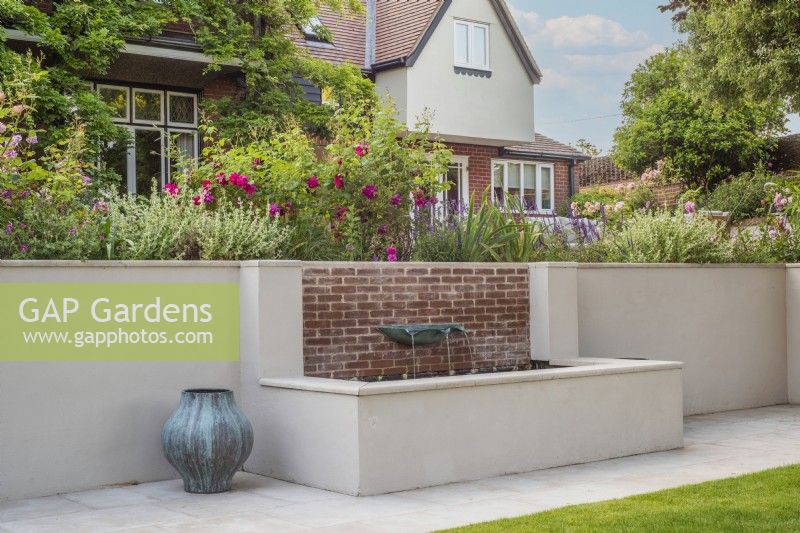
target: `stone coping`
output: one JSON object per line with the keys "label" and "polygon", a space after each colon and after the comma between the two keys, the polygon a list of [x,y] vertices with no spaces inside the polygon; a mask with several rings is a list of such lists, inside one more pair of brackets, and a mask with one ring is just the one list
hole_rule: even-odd
{"label": "stone coping", "polygon": [[639,269],[643,268],[650,269],[677,268],[701,269],[716,268],[767,268],[776,269],[800,267],[800,263],[796,264],[772,263],[588,263],[566,262],[538,262],[527,264],[532,268],[564,268],[597,269],[611,268],[620,269]]}
{"label": "stone coping", "polygon": [[551,369],[440,377],[378,382],[366,382],[310,377],[263,378],[258,381],[263,387],[356,396],[364,396],[496,385],[598,376],[679,369],[683,368],[683,362],[665,361],[594,358],[578,358],[576,359],[554,359],[549,363],[569,367]]}

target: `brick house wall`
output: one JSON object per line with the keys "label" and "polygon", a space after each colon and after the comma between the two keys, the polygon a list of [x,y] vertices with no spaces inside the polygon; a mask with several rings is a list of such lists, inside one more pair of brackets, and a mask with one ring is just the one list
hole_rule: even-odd
{"label": "brick house wall", "polygon": [[491,185],[492,167],[492,159],[500,159],[516,161],[553,163],[554,167],[554,196],[556,209],[565,204],[569,196],[569,162],[565,161],[545,159],[523,159],[502,154],[502,148],[482,145],[454,143],[444,143],[452,150],[454,155],[468,157],[469,187],[470,194],[475,196],[478,201]]}
{"label": "brick house wall", "polygon": [[[433,264],[383,263],[354,266],[331,263],[308,263],[303,268],[303,300],[305,376],[348,379],[358,377],[412,374],[414,366],[411,348],[388,341],[375,328],[380,325],[420,323],[461,323],[469,330],[469,344],[462,334],[450,338],[450,360],[454,369],[513,367],[528,368],[530,364],[528,265],[484,264]],[[443,344],[416,348],[419,373],[448,371],[448,347]]]}

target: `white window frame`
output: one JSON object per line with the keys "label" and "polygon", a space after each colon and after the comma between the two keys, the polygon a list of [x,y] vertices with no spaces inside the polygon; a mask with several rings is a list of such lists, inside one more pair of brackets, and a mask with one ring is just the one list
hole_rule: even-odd
{"label": "white window frame", "polygon": [[[469,157],[454,155],[451,159],[450,166],[456,165],[460,166],[461,173],[459,179],[459,202],[465,205],[469,205]],[[447,207],[445,204],[445,191],[440,191],[438,195],[439,204],[443,206],[442,212],[443,216],[447,214]],[[438,178],[443,182],[446,178],[446,173]]]}
{"label": "white window frame", "polygon": [[[168,127],[185,128],[197,128],[198,122],[198,115],[197,94],[172,91],[166,91],[166,110],[165,123]],[[170,96],[192,97],[193,101],[193,113],[194,115],[192,123],[188,123],[174,122],[170,120]]]}
{"label": "white window frame", "polygon": [[165,129],[160,127],[147,126],[141,125],[130,125],[125,127],[131,132],[133,142],[128,146],[127,163],[127,181],[128,193],[136,195],[136,141],[135,130],[157,131],[161,134],[160,138],[161,168],[159,182],[162,189],[167,181],[165,165],[166,153]]}
{"label": "white window frame", "polygon": [[[140,124],[151,125],[158,124],[160,125],[165,123],[165,101],[165,91],[159,90],[140,88],[134,87],[131,91],[130,110],[131,108],[131,122],[134,124]],[[158,94],[160,98],[159,120],[155,121],[147,119],[136,119],[136,111],[135,98],[137,93],[141,93]]]}
{"label": "white window frame", "polygon": [[[489,24],[461,19],[454,19],[453,34],[453,48],[454,66],[459,67],[490,72],[491,71],[490,50],[490,28]],[[474,59],[474,33],[476,27],[484,28],[485,34],[485,48],[486,64],[477,64]],[[461,25],[467,26],[467,62],[458,61],[457,54],[457,46],[458,48],[456,26]]]}
{"label": "white window frame", "polygon": [[195,166],[200,158],[198,139],[198,131],[196,130],[176,128],[167,128],[166,131],[167,142],[166,161],[167,175],[165,179],[168,182],[172,182],[172,135],[174,134],[185,133],[192,134],[194,138],[194,144],[195,156],[193,162]]}
{"label": "white window frame", "polygon": [[125,91],[126,95],[126,113],[124,117],[113,117],[113,122],[124,123],[131,123],[131,92],[130,87],[121,85],[107,84],[98,84],[95,85],[95,89],[99,97],[100,94],[100,90],[104,88]]}
{"label": "white window frame", "polygon": [[[531,165],[535,166],[536,209],[531,211],[531,213],[538,214],[552,214],[555,210],[555,169],[553,163],[546,163],[534,161],[497,159],[492,159],[490,171],[490,184],[491,198],[492,202],[496,202],[494,186],[494,170],[496,165],[503,165],[503,189],[505,197],[509,196],[508,187],[508,163],[520,164],[520,186],[524,196],[524,165]],[[550,195],[550,208],[546,209],[542,209],[542,168],[548,168],[550,171],[550,181],[549,185]]]}

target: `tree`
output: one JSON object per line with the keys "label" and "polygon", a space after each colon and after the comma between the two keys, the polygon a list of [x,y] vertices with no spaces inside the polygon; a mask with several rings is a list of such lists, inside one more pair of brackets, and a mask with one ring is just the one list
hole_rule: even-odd
{"label": "tree", "polygon": [[742,101],[751,100],[765,101],[774,99],[787,100],[791,111],[800,113],[800,9],[797,0],[708,0],[701,9],[690,9],[677,27],[688,34],[689,67],[685,73],[690,83],[708,96],[727,105],[735,105]]}
{"label": "tree", "polygon": [[81,81],[81,77],[102,77],[122,51],[128,38],[142,39],[159,35],[167,23],[184,22],[189,24],[197,41],[213,60],[208,69],[213,70],[232,58],[240,61],[249,89],[243,102],[228,101],[215,102],[212,111],[222,119],[220,126],[228,136],[255,127],[263,131],[278,129],[288,121],[298,120],[316,132],[323,132],[332,112],[319,106],[308,105],[296,80],[297,75],[332,89],[334,97],[344,102],[374,98],[372,85],[355,66],[336,67],[316,60],[293,44],[291,34],[314,18],[318,5],[324,4],[339,10],[348,9],[359,12],[362,8],[359,0],[241,0],[234,2],[206,0],[168,0],[160,1],[122,0],[72,0],[68,2],[53,2],[52,13],[44,13],[31,3],[20,0],[0,0],[0,81],[11,78],[12,71],[30,67],[29,52],[19,52],[6,44],[7,36],[2,28],[14,28],[38,37],[37,48],[47,60],[36,85],[35,119],[45,131],[42,135],[42,146],[61,141],[77,115],[86,125],[89,144],[97,152],[102,151],[101,141],[125,141],[127,133],[114,125],[107,108]]}
{"label": "tree", "polygon": [[729,175],[751,169],[755,163],[766,158],[775,141],[775,135],[782,130],[785,123],[785,115],[781,102],[744,103],[734,108],[725,108],[710,104],[701,97],[685,87],[680,83],[686,60],[685,53],[679,49],[672,49],[653,56],[635,70],[626,86],[622,101],[623,122],[614,135],[613,159],[619,166],[640,174],[663,160],[663,176],[673,181],[709,187]]}
{"label": "tree", "polygon": [[574,142],[574,147],[585,154],[593,158],[598,156],[601,154],[601,150],[595,145],[582,137]]}
{"label": "tree", "polygon": [[705,8],[708,4],[708,0],[671,0],[666,4],[659,6],[659,10],[663,13],[668,11],[673,12],[672,18],[675,23],[679,22],[685,19],[690,11]]}

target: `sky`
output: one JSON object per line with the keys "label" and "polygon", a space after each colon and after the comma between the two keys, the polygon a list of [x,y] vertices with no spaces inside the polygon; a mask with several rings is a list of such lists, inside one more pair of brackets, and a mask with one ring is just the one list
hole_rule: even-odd
{"label": "sky", "polygon": [[[534,89],[536,131],[566,143],[572,143],[584,137],[606,153],[612,145],[613,132],[620,123],[619,105],[624,86],[634,68],[646,58],[681,40],[682,36],[674,30],[668,13],[661,13],[656,7],[665,0],[508,0],[514,15],[543,73],[542,83]],[[800,119],[796,116],[790,120],[789,129],[800,132]]]}

